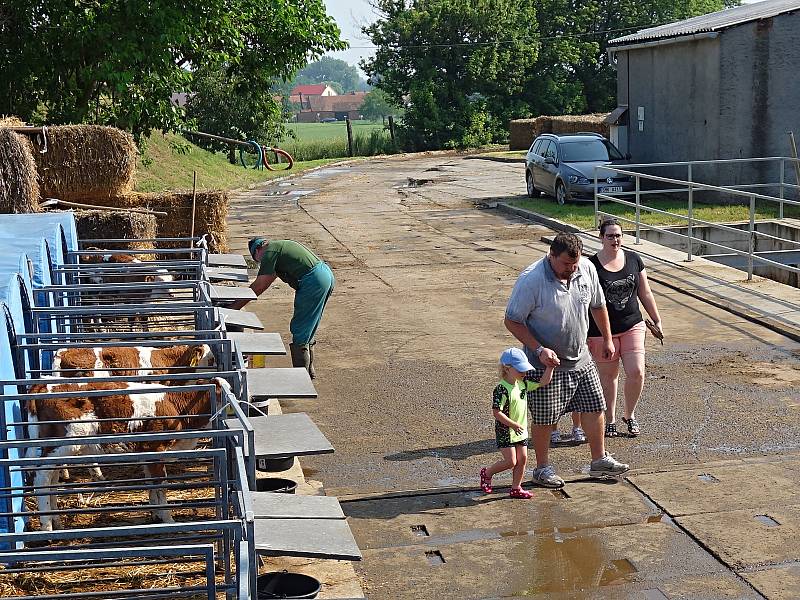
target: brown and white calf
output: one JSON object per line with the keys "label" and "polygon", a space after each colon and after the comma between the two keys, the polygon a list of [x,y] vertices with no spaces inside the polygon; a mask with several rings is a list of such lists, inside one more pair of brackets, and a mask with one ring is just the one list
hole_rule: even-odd
{"label": "brown and white calf", "polygon": [[211,367],[215,365],[215,359],[209,344],[200,345],[179,345],[163,347],[149,347],[145,346],[125,347],[63,348],[56,351],[53,358],[53,372],[66,377],[104,377],[110,375],[159,375],[178,372],[189,372],[201,367]]}
{"label": "brown and white calf", "polygon": [[[144,274],[138,270],[127,273],[115,270],[104,275],[103,271],[93,272],[88,278],[90,282],[95,284],[110,283],[164,282],[174,281],[174,277],[165,269],[159,267],[154,274]],[[98,254],[81,255],[80,264],[116,264],[120,265],[131,264],[145,264],[139,259],[127,254],[111,253],[102,255]],[[89,248],[86,250],[99,250],[99,248]]]}
{"label": "brown and white calf", "polygon": [[[52,393],[97,390],[119,390],[119,394],[97,397],[31,399],[27,403],[31,427],[38,438],[76,438],[74,444],[42,448],[42,456],[63,457],[118,451],[120,444],[83,444],[78,437],[144,432],[149,433],[204,429],[209,426],[210,394],[203,390],[185,392],[165,391],[165,386],[159,384],[94,382],[82,384],[56,382],[31,386],[29,393]],[[50,531],[61,526],[59,516],[50,514],[56,505],[51,490],[55,489],[58,473],[56,465],[37,470],[34,479],[34,490],[47,490],[46,495],[37,495],[42,531]],[[191,449],[196,445],[196,440],[173,440],[132,442],[124,445],[124,452],[160,452]],[[144,474],[149,478],[167,476],[164,463],[147,463]],[[149,493],[151,505],[167,505],[166,491],[162,489],[151,489]],[[169,508],[153,509],[153,516],[166,523],[174,523]],[[215,378],[218,399],[224,403],[223,390],[230,394],[230,386],[223,378]],[[141,393],[125,393],[131,390],[146,390]]]}

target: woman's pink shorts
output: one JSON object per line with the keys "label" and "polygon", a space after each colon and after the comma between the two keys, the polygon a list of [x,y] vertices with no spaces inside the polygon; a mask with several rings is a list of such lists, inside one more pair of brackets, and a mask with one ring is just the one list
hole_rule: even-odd
{"label": "woman's pink shorts", "polygon": [[620,359],[621,356],[632,353],[645,353],[645,338],[646,326],[642,320],[631,328],[623,333],[612,335],[615,351],[610,359],[603,359],[603,337],[589,337],[587,341],[589,350],[595,362],[614,362]]}

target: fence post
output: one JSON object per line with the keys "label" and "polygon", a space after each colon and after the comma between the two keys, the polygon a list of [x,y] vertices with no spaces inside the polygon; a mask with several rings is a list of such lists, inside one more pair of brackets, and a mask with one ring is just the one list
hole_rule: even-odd
{"label": "fence post", "polygon": [[635,242],[637,245],[641,243],[640,236],[640,201],[641,203],[640,194],[640,176],[637,174],[635,177],[635,205],[636,203],[635,212],[635,234],[636,240]]}
{"label": "fence post", "polygon": [[[692,262],[693,250],[693,183],[689,180],[688,187],[688,202],[687,229],[688,243],[687,262]],[[689,165],[689,176],[691,176],[691,165]]]}
{"label": "fence post", "polygon": [[753,274],[753,262],[755,229],[754,225],[755,217],[755,204],[756,200],[754,194],[750,194],[749,224],[748,264],[747,275],[747,281],[751,281]]}
{"label": "fence post", "polygon": [[785,177],[785,162],[784,158],[781,158],[779,171],[780,175],[780,181],[779,196],[780,200],[779,205],[779,219],[784,219],[784,205],[783,201],[785,197],[784,195]]}
{"label": "fence post", "polygon": [[346,122],[347,135],[348,145],[348,156],[352,158],[354,154],[353,151],[353,143],[352,124],[348,114],[345,120]]}
{"label": "fence post", "polygon": [[396,147],[395,134],[395,130],[394,119],[392,115],[388,115],[388,123],[390,135],[391,140],[393,147]]}

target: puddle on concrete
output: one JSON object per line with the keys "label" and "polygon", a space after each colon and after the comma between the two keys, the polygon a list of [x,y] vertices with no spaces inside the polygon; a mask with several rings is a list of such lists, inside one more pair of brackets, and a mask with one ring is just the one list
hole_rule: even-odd
{"label": "puddle on concrete", "polygon": [[780,526],[780,523],[776,520],[768,515],[764,514],[760,515],[755,515],[754,518],[758,521],[769,527],[775,527]]}
{"label": "puddle on concrete", "polygon": [[551,536],[533,536],[530,542],[517,545],[515,551],[521,554],[522,564],[531,564],[523,581],[518,581],[519,589],[513,593],[518,596],[531,596],[541,594],[578,592],[587,589],[624,584],[634,579],[637,569],[628,558],[611,558],[598,537],[590,536],[566,537],[560,529]]}
{"label": "puddle on concrete", "polygon": [[718,483],[719,481],[717,478],[710,474],[706,473],[698,474],[698,478],[702,481],[708,483]]}

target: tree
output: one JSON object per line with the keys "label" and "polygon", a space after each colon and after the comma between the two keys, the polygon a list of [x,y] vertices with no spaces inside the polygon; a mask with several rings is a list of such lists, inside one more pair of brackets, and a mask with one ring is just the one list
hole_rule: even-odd
{"label": "tree", "polygon": [[376,88],[366,94],[360,109],[360,113],[366,118],[372,120],[383,119],[387,116],[391,115],[395,115],[399,113],[399,109],[394,106],[390,103],[388,95],[382,90]]}
{"label": "tree", "polygon": [[592,2],[575,3],[571,0],[541,0],[537,6],[537,23],[542,42],[537,63],[529,73],[529,80],[520,101],[521,116],[547,114],[563,114],[606,111],[613,108],[616,95],[616,72],[608,60],[607,49],[608,41],[648,27],[676,21],[739,4],[738,0],[645,0],[599,0]]}
{"label": "tree", "polygon": [[333,49],[344,49],[337,26],[327,14],[322,0],[271,0],[267,6],[256,0],[190,0],[178,3],[168,0],[143,0],[76,2],[57,0],[6,0],[0,8],[0,63],[14,67],[0,69],[0,113],[15,114],[28,121],[47,123],[88,122],[113,125],[141,134],[155,128],[165,130],[181,126],[182,112],[171,103],[172,92],[193,92],[194,69],[224,69],[237,94],[230,99],[233,104],[245,94],[267,94],[275,78],[288,79],[311,58]]}
{"label": "tree", "polygon": [[400,130],[407,145],[417,149],[448,146],[474,146],[507,137],[507,119],[514,104],[513,100],[522,90],[526,72],[534,65],[537,55],[536,0],[375,0],[374,6],[381,14],[381,19],[363,29],[377,48],[374,58],[362,63],[362,68],[389,97],[394,104],[407,106]]}
{"label": "tree", "polygon": [[309,64],[298,72],[295,79],[297,84],[318,84],[325,83],[336,89],[335,83],[339,85],[338,93],[345,93],[357,90],[361,81],[357,68],[344,61],[327,56],[323,56],[318,60]]}

